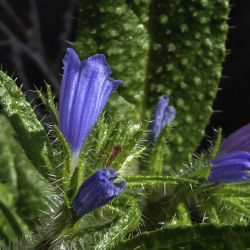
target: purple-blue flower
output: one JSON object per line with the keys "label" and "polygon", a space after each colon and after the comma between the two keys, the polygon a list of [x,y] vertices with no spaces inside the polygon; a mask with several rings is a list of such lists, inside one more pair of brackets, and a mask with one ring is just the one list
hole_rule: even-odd
{"label": "purple-blue flower", "polygon": [[111,70],[106,61],[105,56],[101,54],[97,54],[88,58],[87,60],[80,61],[78,56],[73,49],[68,48],[63,60],[63,65],[64,67],[60,93],[59,108],[59,125],[61,132],[62,132],[71,148],[73,156],[73,160],[77,160],[80,151],[84,143],[108,100],[111,93],[113,91],[123,82],[119,80],[114,80],[110,78]]}
{"label": "purple-blue flower", "polygon": [[120,182],[114,182],[118,177],[118,173],[113,169],[99,169],[91,176],[85,181],[83,183],[80,187],[73,202],[72,208],[74,215],[78,218],[90,212],[91,211],[104,205],[121,193],[125,190],[126,186],[125,179]]}
{"label": "purple-blue flower", "polygon": [[245,151],[250,152],[250,124],[248,124],[241,128],[236,131],[232,134],[226,139],[223,142],[220,146],[218,153],[218,155],[223,155],[231,152],[238,151]]}
{"label": "purple-blue flower", "polygon": [[166,96],[163,96],[159,97],[159,100],[154,111],[150,128],[150,132],[149,137],[151,143],[155,143],[161,132],[167,124],[168,124],[174,119],[176,115],[176,111],[174,107],[170,106],[169,105],[169,98]]}
{"label": "purple-blue flower", "polygon": [[212,166],[210,174],[208,178],[208,183],[229,183],[236,182],[249,181],[250,179],[249,173],[250,169],[250,124],[243,127],[235,132],[231,135],[222,143],[216,156],[211,162]]}
{"label": "purple-blue flower", "polygon": [[224,155],[222,156],[218,156],[211,161],[212,166],[210,174],[208,180],[208,182],[213,183],[228,183],[245,181],[249,181],[250,179],[249,173],[250,169],[250,153],[245,151],[236,151]]}

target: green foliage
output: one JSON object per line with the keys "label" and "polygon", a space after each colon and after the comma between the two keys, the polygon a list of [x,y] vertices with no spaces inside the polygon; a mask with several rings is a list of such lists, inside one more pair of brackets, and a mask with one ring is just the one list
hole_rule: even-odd
{"label": "green foliage", "polygon": [[[209,120],[212,111],[211,107],[218,88],[218,84],[221,74],[221,63],[223,62],[225,54],[225,42],[227,30],[228,1],[215,0],[211,1],[201,1],[170,1],[158,3],[158,1],[153,1],[151,5],[150,24],[149,28],[151,36],[151,43],[149,55],[149,60],[147,80],[145,89],[149,98],[145,98],[147,104],[149,108],[154,105],[159,95],[166,94],[170,95],[171,104],[175,106],[177,110],[175,133],[172,137],[169,146],[171,153],[168,157],[172,167],[176,167],[180,163],[185,163],[190,159],[203,135],[204,129]],[[174,156],[178,154],[178,159]]]}
{"label": "green foliage", "polygon": [[45,96],[42,92],[42,91],[37,90],[38,96],[42,102],[42,103],[45,107],[47,111],[50,116],[51,121],[56,125],[58,125],[58,116],[57,107],[54,101],[53,93],[52,92],[51,87],[47,84],[46,83],[46,88],[47,92]]}
{"label": "green foliage", "polygon": [[63,190],[67,190],[69,187],[70,180],[73,174],[71,154],[69,147],[69,146],[66,141],[59,128],[55,125],[54,128],[58,142],[58,144],[56,148],[57,152],[57,164],[55,168],[55,176],[56,174],[58,180],[57,183],[62,189]]}
{"label": "green foliage", "polygon": [[14,136],[15,134],[11,126],[5,117],[1,114],[0,119],[1,128],[0,135],[1,152],[0,157],[0,169],[1,173],[0,186],[0,211],[1,209],[0,218],[0,238],[7,243],[11,240],[15,241],[29,232],[29,229],[34,230],[42,216],[42,210],[46,209],[43,193],[44,189],[47,189],[47,185],[38,177],[38,174],[32,166],[30,162],[23,153],[22,149],[15,139]]}
{"label": "green foliage", "polygon": [[[0,116],[1,129],[0,136],[0,247],[7,249],[133,249],[244,249],[249,246],[250,196],[250,182],[226,184],[207,183],[212,168],[211,161],[217,155],[222,139],[222,133],[220,129],[208,152],[204,151],[201,155],[191,158],[199,142],[212,111],[211,106],[216,93],[225,52],[224,43],[227,30],[228,0],[191,0],[163,1],[149,0],[81,1],[82,12],[79,18],[79,33],[75,46],[83,59],[97,52],[106,54],[114,74],[113,78],[124,79],[124,83],[112,97],[110,102],[86,141],[78,159],[73,159],[71,150],[59,127],[57,106],[51,89],[48,84],[46,93],[37,90],[38,96],[47,113],[46,125],[38,120],[32,107],[25,99],[24,95],[11,78],[0,71],[0,103],[7,118]],[[117,170],[121,179],[126,179],[127,191],[104,206],[88,213],[81,218],[77,218],[72,208],[72,202],[81,184],[99,168],[112,168]],[[164,129],[155,144],[148,142],[148,131],[151,112],[159,96],[164,94],[170,95],[171,103],[177,108],[177,117],[174,123]]]}
{"label": "green foliage", "polygon": [[22,230],[13,213],[4,203],[0,201],[0,209],[5,218],[8,222],[8,223],[11,227],[17,238],[18,237],[22,237],[23,235],[23,234]]}
{"label": "green foliage", "polygon": [[21,90],[17,87],[15,82],[8,76],[4,73],[0,71],[0,103],[3,107],[4,111],[15,131],[18,139],[28,157],[37,169],[47,180],[52,172],[52,164],[51,160],[53,157],[52,146],[42,125],[38,120],[31,106],[25,99],[24,95]]}
{"label": "green foliage", "polygon": [[124,114],[127,120],[128,114],[131,119],[143,119],[147,113],[156,103],[159,96],[165,94],[170,95],[171,103],[177,108],[177,114],[175,131],[168,146],[167,154],[168,164],[173,168],[179,168],[181,164],[185,163],[190,159],[203,135],[204,129],[212,113],[212,103],[218,88],[218,84],[221,74],[221,67],[225,54],[225,43],[227,31],[227,20],[229,9],[228,0],[199,1],[201,0],[177,1],[131,0],[103,1],[96,3],[92,1],[81,1],[82,12],[79,22],[79,34],[75,46],[81,57],[85,58],[95,53],[105,53],[116,77],[124,80],[124,85],[120,88],[119,94],[128,101],[116,101],[114,108]]}
{"label": "green foliage", "polygon": [[[135,230],[139,226],[141,217],[141,212],[135,200],[129,197],[122,197],[114,201],[114,207],[118,206],[116,217],[111,223],[109,227],[106,227],[101,230],[100,226],[97,234],[93,229],[92,235],[85,235],[85,242],[84,246],[91,249],[91,244],[96,249],[109,249],[114,246],[125,237],[128,232]],[[91,238],[87,237],[91,236]]]}
{"label": "green foliage", "polygon": [[[135,199],[124,195],[114,200],[111,205],[109,205],[97,211],[92,212],[88,214],[82,219],[75,223],[73,227],[65,228],[61,231],[61,236],[54,238],[52,243],[53,249],[60,249],[62,243],[69,248],[75,248],[80,247],[88,249],[109,249],[119,243],[129,232],[134,230],[139,226],[141,217],[141,212]],[[61,224],[65,224],[65,221],[70,224],[70,218],[68,213],[62,206],[57,213],[54,219],[49,221],[44,229],[43,227],[44,235],[38,237],[41,239],[39,246],[41,246],[46,243],[53,234],[55,229],[63,228]]]}
{"label": "green foliage", "polygon": [[140,235],[130,240],[114,249],[120,250],[131,249],[157,249],[161,248],[168,249],[247,249],[250,243],[249,234],[250,230],[250,226],[238,226],[240,225],[228,226],[224,225],[218,226],[211,224],[204,224],[202,225],[189,226],[181,227],[176,227],[166,228],[163,230],[159,230],[152,232],[147,232]]}
{"label": "green foliage", "polygon": [[118,199],[118,203],[120,200],[120,205],[124,206],[124,202],[126,204],[125,206],[126,210],[124,209],[123,208],[124,213],[121,217],[119,221],[103,235],[103,237],[100,241],[100,242],[96,247],[96,249],[105,249],[110,248],[116,245],[126,236],[129,232],[133,231],[139,226],[141,217],[141,212],[136,201],[131,198],[128,197],[128,199],[124,199],[121,203],[122,199]]}
{"label": "green foliage", "polygon": [[[64,229],[65,225],[64,220],[68,220],[63,215],[67,214],[70,218],[70,209],[71,203],[79,187],[85,179],[99,168],[109,167],[116,168],[121,173],[131,172],[131,168],[130,163],[136,164],[132,172],[138,171],[136,159],[143,153],[143,148],[140,146],[144,130],[142,126],[134,125],[130,122],[126,123],[120,122],[118,117],[105,114],[99,119],[95,128],[85,144],[77,163],[74,173],[72,173],[73,168],[70,155],[71,153],[65,140],[57,126],[54,126],[54,132],[57,138],[57,145],[55,149],[57,153],[57,165],[55,169],[56,180],[58,179],[57,183],[62,189],[67,191],[66,195],[57,193],[56,197],[52,204],[57,204],[56,206],[52,205],[50,210],[56,212],[51,215],[52,219],[46,223],[41,228],[40,237],[38,238],[39,246],[51,241],[53,238],[53,247],[57,249],[63,241],[65,245],[73,246],[74,244],[84,246],[88,248],[94,247],[98,249],[105,249],[116,244],[125,237],[127,233],[134,230],[140,223],[141,212],[135,200],[128,195],[113,202],[113,208],[107,212],[95,212],[88,215],[74,225]],[[118,145],[122,149],[115,158],[111,157],[113,148]],[[60,237],[52,238],[55,232],[61,232]],[[69,220],[68,224],[74,223]],[[42,97],[46,102],[46,97]],[[61,207],[64,202],[65,206]],[[114,210],[116,211],[113,215]]]}
{"label": "green foliage", "polygon": [[148,148],[148,155],[149,155],[147,160],[150,162],[146,163],[147,166],[146,171],[152,175],[159,175],[166,174],[168,175],[173,174],[174,170],[173,168],[165,164],[167,160],[168,162],[169,150],[168,145],[169,141],[169,137],[171,134],[171,129],[172,129],[171,125],[168,125],[168,126],[164,128],[159,137],[156,141],[154,145],[151,144]]}

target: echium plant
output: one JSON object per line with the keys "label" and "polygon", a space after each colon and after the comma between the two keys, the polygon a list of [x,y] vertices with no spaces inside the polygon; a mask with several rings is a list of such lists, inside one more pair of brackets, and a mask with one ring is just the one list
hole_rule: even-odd
{"label": "echium plant", "polygon": [[[202,1],[109,1],[92,2],[83,0],[83,15],[79,17],[80,32],[75,47],[81,58],[88,58],[81,61],[74,49],[68,48],[62,61],[63,67],[58,106],[48,84],[46,92],[36,91],[47,115],[46,124],[38,119],[32,106],[26,101],[24,93],[16,85],[15,81],[4,72],[0,71],[0,101],[4,114],[0,116],[1,123],[0,140],[0,244],[3,249],[157,249],[244,249],[250,245],[249,233],[250,203],[250,124],[243,127],[222,141],[222,130],[218,130],[211,149],[203,152],[198,156],[195,152],[211,113],[211,105],[215,96],[225,50],[224,46],[227,29],[228,2],[224,0]],[[111,67],[115,76],[123,81],[111,79]]]}

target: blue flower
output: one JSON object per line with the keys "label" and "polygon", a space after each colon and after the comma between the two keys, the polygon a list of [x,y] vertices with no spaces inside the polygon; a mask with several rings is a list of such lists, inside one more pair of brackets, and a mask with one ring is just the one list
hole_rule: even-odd
{"label": "blue flower", "polygon": [[211,161],[212,167],[208,180],[209,183],[228,183],[245,181],[249,181],[250,179],[249,173],[250,169],[250,153],[245,151],[237,151],[235,152],[229,153],[225,155],[216,157],[216,158]]}
{"label": "blue flower", "polygon": [[72,208],[74,215],[78,218],[90,212],[91,211],[104,205],[121,193],[125,190],[126,186],[125,179],[120,182],[112,182],[118,178],[118,173],[113,169],[99,169],[82,184],[79,189],[73,202]]}
{"label": "blue flower", "polygon": [[111,93],[113,91],[123,82],[119,80],[114,80],[110,78],[111,70],[105,59],[105,56],[101,54],[96,54],[81,62],[74,50],[69,48],[63,60],[64,67],[60,93],[59,106],[59,125],[61,132],[62,132],[71,148],[73,161],[77,161],[78,156],[83,145],[108,100]]}
{"label": "blue flower", "polygon": [[169,105],[169,98],[166,96],[161,96],[156,106],[155,110],[153,114],[153,117],[150,128],[150,132],[149,136],[150,140],[151,143],[155,143],[161,132],[167,124],[168,124],[172,121],[173,121],[176,115],[176,111],[174,107],[170,106]]}
{"label": "blue flower", "polygon": [[217,155],[211,162],[212,166],[210,174],[208,178],[208,183],[229,183],[236,182],[249,181],[250,179],[249,173],[250,169],[250,124],[243,127],[235,132],[231,135],[222,143],[220,147]]}
{"label": "blue flower", "polygon": [[245,151],[250,152],[250,124],[249,124],[239,129],[228,137],[228,138],[224,140],[222,144],[220,146],[218,153],[218,155],[221,155],[236,151]]}

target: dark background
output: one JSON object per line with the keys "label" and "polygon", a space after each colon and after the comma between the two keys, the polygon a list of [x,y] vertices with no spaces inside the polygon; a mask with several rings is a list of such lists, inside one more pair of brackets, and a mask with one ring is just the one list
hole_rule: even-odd
{"label": "dark background", "polygon": [[[77,27],[76,19],[79,14],[79,5],[76,0],[36,0],[0,0],[0,63],[4,71],[13,74],[27,84],[22,87],[26,91],[33,88],[34,84],[39,88],[43,85],[44,79],[53,85],[54,89],[58,90],[60,78],[61,59],[67,46],[71,44],[75,39]],[[213,135],[213,128],[222,127],[225,137],[242,126],[250,122],[250,65],[249,61],[250,55],[250,0],[231,0],[231,9],[229,23],[230,28],[226,45],[228,52],[226,59],[223,66],[223,77],[220,84],[220,90],[215,101],[214,106],[215,111],[207,128],[206,135],[201,144],[201,148],[206,148],[208,139]],[[28,99],[33,100],[35,94],[31,91],[28,91]],[[32,55],[31,51],[36,51]]]}
{"label": "dark background", "polygon": [[206,146],[206,139],[213,135],[213,128],[221,127],[225,136],[229,135],[236,130],[250,122],[250,61],[249,63],[250,55],[250,1],[246,0],[231,0],[231,10],[228,22],[230,27],[226,46],[228,53],[223,65],[222,78],[220,84],[220,90],[217,95],[213,108],[215,111],[206,130],[207,137],[205,137],[202,143],[202,147]]}

